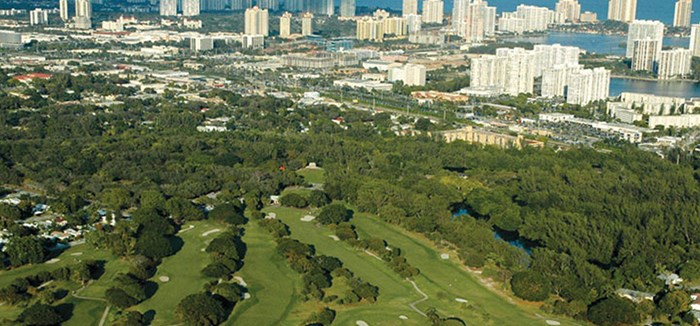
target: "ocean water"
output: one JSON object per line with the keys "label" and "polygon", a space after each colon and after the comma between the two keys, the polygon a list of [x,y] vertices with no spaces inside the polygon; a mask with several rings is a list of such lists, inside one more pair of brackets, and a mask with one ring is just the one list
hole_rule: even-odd
{"label": "ocean water", "polygon": [[[645,19],[660,20],[666,24],[672,24],[674,12],[674,7],[675,1],[669,0],[638,0],[637,15],[637,19]],[[519,4],[526,4],[547,7],[554,9],[557,0],[488,0],[490,6],[496,6],[499,13],[505,11],[514,11]],[[598,13],[598,19],[607,19],[608,0],[579,0],[583,11],[590,11]],[[389,8],[397,10],[401,10],[402,6],[402,0],[356,0],[358,6]],[[693,1],[693,7],[694,13],[691,19],[694,23],[700,22],[700,1]],[[451,12],[453,0],[444,0],[445,12]],[[419,8],[422,8],[422,0],[419,0]]]}
{"label": "ocean water", "polygon": [[[536,44],[560,44],[566,46],[576,46],[590,53],[618,55],[625,55],[626,49],[626,36],[618,35],[607,35],[578,33],[551,32],[545,35],[531,36],[518,36],[506,38],[507,41],[520,42],[526,42]],[[687,48],[689,47],[689,38],[671,37],[665,37],[663,43],[664,46]]]}

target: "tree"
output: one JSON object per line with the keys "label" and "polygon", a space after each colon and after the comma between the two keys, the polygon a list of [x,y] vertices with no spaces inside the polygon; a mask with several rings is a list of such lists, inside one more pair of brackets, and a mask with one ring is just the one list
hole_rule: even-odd
{"label": "tree", "polygon": [[530,301],[544,301],[548,296],[551,290],[551,284],[543,274],[532,271],[525,271],[514,274],[511,280],[511,286],[515,295],[523,299]]}
{"label": "tree", "polygon": [[119,187],[105,190],[101,196],[101,202],[108,208],[117,211],[124,209],[128,207],[131,199],[131,195],[126,189]]}
{"label": "tree", "polygon": [[45,261],[46,251],[42,243],[38,238],[31,236],[26,236],[24,237],[18,237],[12,238],[6,247],[5,253],[6,252],[9,258],[10,262],[13,266],[20,266],[26,264],[36,264]]}
{"label": "tree", "polygon": [[434,125],[433,124],[429,119],[424,118],[420,118],[415,122],[415,126],[416,130],[425,131],[429,131],[434,129]]}
{"label": "tree", "polygon": [[245,289],[241,286],[237,284],[233,283],[221,283],[214,288],[214,293],[222,297],[227,301],[228,301],[230,305],[234,305],[241,300]]}
{"label": "tree", "polygon": [[283,195],[280,199],[280,203],[284,206],[299,208],[304,208],[308,206],[309,205],[306,199],[302,196],[296,193],[288,193],[290,194]]}
{"label": "tree", "polygon": [[658,304],[660,310],[672,316],[677,316],[681,313],[690,310],[691,297],[685,292],[680,290],[677,290],[666,293],[661,299]]}
{"label": "tree", "polygon": [[140,235],[136,243],[136,251],[140,254],[153,259],[158,259],[172,255],[175,251],[169,239],[166,237],[156,232],[152,232],[148,231]]}
{"label": "tree", "polygon": [[588,316],[589,320],[597,325],[606,326],[630,325],[635,324],[641,321],[642,317],[634,303],[627,299],[615,296],[603,300],[589,308]]}
{"label": "tree", "polygon": [[322,207],[330,203],[331,202],[330,198],[326,195],[326,193],[320,190],[312,190],[309,195],[308,202],[311,206],[316,207]]}
{"label": "tree", "polygon": [[177,223],[181,223],[184,221],[192,221],[201,220],[205,218],[203,211],[199,209],[188,200],[178,197],[175,197],[168,199],[164,206],[167,213],[171,215],[173,219]]}
{"label": "tree", "polygon": [[324,207],[321,211],[317,219],[320,223],[325,224],[338,224],[342,222],[347,222],[351,219],[352,215],[352,211],[348,209],[342,204],[331,204]]}
{"label": "tree", "polygon": [[247,219],[243,215],[239,207],[237,207],[229,203],[219,205],[209,212],[209,218],[219,222],[223,222],[228,224],[237,225],[242,225],[246,223]]}
{"label": "tree", "polygon": [[108,288],[105,293],[105,297],[108,302],[116,307],[121,309],[125,309],[132,306],[137,304],[138,300],[128,295],[124,290],[117,288]]}
{"label": "tree", "polygon": [[47,325],[57,325],[63,322],[63,317],[57,312],[55,308],[49,305],[43,304],[34,304],[23,311],[19,316],[17,320],[20,323],[26,325],[34,325],[38,326]]}
{"label": "tree", "polygon": [[320,311],[311,315],[304,323],[308,325],[319,325],[328,326],[332,324],[334,320],[336,315],[335,311],[327,307],[325,307]]}
{"label": "tree", "polygon": [[222,324],[226,320],[227,316],[226,311],[220,302],[209,295],[205,293],[200,293],[186,296],[177,306],[175,312],[183,322],[188,325],[205,326]]}

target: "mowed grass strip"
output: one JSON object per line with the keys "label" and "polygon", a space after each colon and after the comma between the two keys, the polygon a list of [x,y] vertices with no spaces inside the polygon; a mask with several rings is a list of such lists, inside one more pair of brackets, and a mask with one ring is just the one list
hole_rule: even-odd
{"label": "mowed grass strip", "polygon": [[[343,242],[333,240],[329,235],[333,234],[327,227],[317,226],[315,222],[303,222],[299,219],[306,214],[305,210],[282,207],[270,207],[265,209],[266,212],[273,212],[290,227],[292,233],[291,237],[305,243],[313,245],[316,249],[317,254],[337,257],[343,262],[344,266],[354,272],[356,276],[379,287],[379,293],[378,301],[374,304],[365,303],[353,305],[339,305],[333,304],[329,306],[337,311],[336,324],[341,325],[355,325],[356,321],[361,320],[371,325],[425,325],[427,320],[407,305],[422,298],[413,288],[411,284],[390,269],[386,263],[352,247]],[[403,321],[398,319],[402,314],[410,319]]]}
{"label": "mowed grass strip", "polygon": [[[201,270],[211,262],[210,256],[204,250],[209,242],[225,231],[226,226],[210,221],[197,221],[188,223],[182,227],[183,231],[177,235],[183,240],[183,247],[174,255],[163,259],[162,263],[158,266],[156,274],[149,280],[157,284],[158,288],[154,295],[136,307],[141,313],[155,312],[152,325],[172,325],[181,323],[175,315],[175,308],[184,297],[191,294],[203,292],[205,283],[211,280],[202,275]],[[163,276],[170,279],[166,282],[162,282],[158,279]],[[219,228],[220,232],[208,232]],[[195,228],[190,228],[191,224]]]}
{"label": "mowed grass strip", "polygon": [[226,325],[299,325],[290,321],[292,311],[298,308],[301,300],[300,295],[301,279],[299,275],[289,267],[286,261],[276,250],[276,243],[271,235],[254,221],[250,221],[245,227],[245,233],[243,240],[248,248],[243,268],[235,275],[242,277],[247,284],[251,298],[238,303]]}
{"label": "mowed grass strip", "polygon": [[305,168],[296,171],[297,174],[302,176],[306,182],[314,184],[321,184],[325,182],[325,177],[324,175],[325,171],[321,168]]}

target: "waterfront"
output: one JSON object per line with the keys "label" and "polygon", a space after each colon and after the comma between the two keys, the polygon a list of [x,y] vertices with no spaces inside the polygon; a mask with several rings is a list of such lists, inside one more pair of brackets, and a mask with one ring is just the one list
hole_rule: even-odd
{"label": "waterfront", "polygon": [[[626,36],[620,35],[611,35],[580,33],[554,32],[550,32],[545,35],[529,36],[520,36],[505,38],[506,41],[521,42],[527,42],[537,44],[561,44],[567,46],[576,46],[587,51],[587,52],[600,54],[625,55]],[[688,48],[689,42],[689,38],[669,37],[664,37],[664,46]]]}
{"label": "waterfront", "polygon": [[695,83],[687,81],[656,81],[638,80],[618,78],[612,78],[610,85],[610,96],[617,96],[624,92],[646,93],[664,96],[682,97],[687,98],[695,97],[700,98],[700,83]]}

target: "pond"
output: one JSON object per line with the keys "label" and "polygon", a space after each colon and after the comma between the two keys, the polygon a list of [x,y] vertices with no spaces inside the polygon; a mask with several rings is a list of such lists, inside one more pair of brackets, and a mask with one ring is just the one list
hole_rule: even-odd
{"label": "pond", "polygon": [[[522,250],[528,255],[532,255],[532,249],[534,248],[535,244],[520,238],[516,232],[510,232],[496,228],[494,228],[494,239],[498,240],[502,240],[506,242],[512,246]],[[458,219],[465,216],[469,216],[469,209],[463,206],[459,206],[453,210],[451,220]]]}

